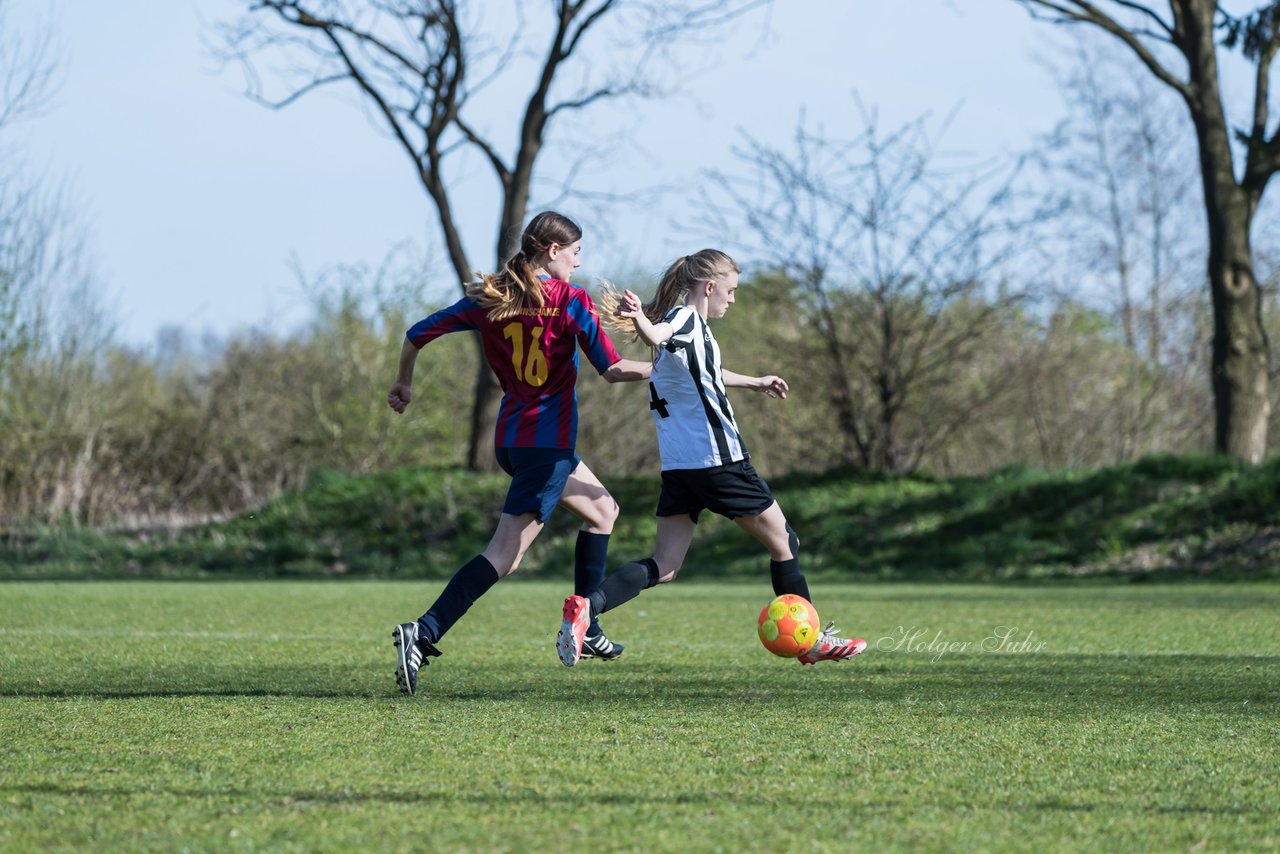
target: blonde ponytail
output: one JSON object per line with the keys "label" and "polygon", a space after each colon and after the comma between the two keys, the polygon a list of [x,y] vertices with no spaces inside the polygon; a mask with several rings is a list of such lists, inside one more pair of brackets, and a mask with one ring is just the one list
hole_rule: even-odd
{"label": "blonde ponytail", "polygon": [[[731,272],[742,272],[736,262],[724,252],[714,249],[703,249],[696,253],[679,258],[669,266],[660,279],[653,300],[642,306],[643,313],[654,324],[660,323],[673,306],[683,302],[690,292],[702,282],[715,280]],[[614,315],[621,302],[621,295],[606,281],[605,286],[598,302],[603,310],[602,315],[607,326],[619,332],[633,334],[633,340],[639,337],[632,319]]]}

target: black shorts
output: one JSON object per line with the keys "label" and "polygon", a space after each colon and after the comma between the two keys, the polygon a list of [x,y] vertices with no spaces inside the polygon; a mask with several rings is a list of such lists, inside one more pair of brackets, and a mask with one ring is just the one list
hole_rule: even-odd
{"label": "black shorts", "polygon": [[757,473],[748,461],[744,460],[711,468],[664,470],[662,474],[662,485],[656,515],[660,517],[688,514],[696,524],[701,511],[706,509],[731,519],[761,514],[774,503],[774,498],[767,484]]}

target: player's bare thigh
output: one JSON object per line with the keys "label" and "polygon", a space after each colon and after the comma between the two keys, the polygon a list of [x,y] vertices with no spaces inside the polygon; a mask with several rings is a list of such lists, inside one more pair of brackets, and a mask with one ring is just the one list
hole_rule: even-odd
{"label": "player's bare thigh", "polygon": [[571,512],[583,521],[582,530],[592,533],[610,534],[619,514],[619,507],[613,497],[589,468],[584,461],[580,461],[569,477],[559,502],[560,505]]}
{"label": "player's bare thigh", "polygon": [[496,570],[499,578],[509,575],[517,569],[526,551],[543,528],[543,524],[534,513],[514,515],[502,513],[498,525],[489,543],[482,554]]}
{"label": "player's bare thigh", "polygon": [[659,570],[658,583],[666,583],[674,580],[683,564],[693,538],[696,526],[692,519],[686,514],[670,516],[661,516],[657,518],[657,537],[654,558]]}
{"label": "player's bare thigh", "polygon": [[734,520],[740,527],[761,543],[768,549],[773,560],[782,561],[793,557],[785,515],[776,500],[765,511],[756,516],[747,516],[739,517]]}

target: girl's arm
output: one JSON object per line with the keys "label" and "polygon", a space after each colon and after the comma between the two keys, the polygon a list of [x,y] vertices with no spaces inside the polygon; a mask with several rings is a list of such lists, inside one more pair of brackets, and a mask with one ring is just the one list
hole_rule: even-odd
{"label": "girl's arm", "polygon": [[650,376],[652,368],[651,363],[627,359],[621,359],[602,374],[603,378],[610,383],[647,380]]}
{"label": "girl's arm", "polygon": [[736,373],[728,370],[722,370],[722,379],[726,387],[737,387],[762,392],[771,397],[779,399],[785,399],[789,390],[789,386],[783,378],[773,375],[758,377],[753,377]]}
{"label": "girl's arm", "polygon": [[643,312],[642,303],[639,297],[629,290],[625,290],[617,312],[618,315],[632,319],[640,337],[648,346],[659,347],[672,337],[674,330],[671,324],[664,322],[653,324]]}
{"label": "girl's arm", "polygon": [[400,355],[397,378],[389,390],[387,398],[389,406],[398,413],[403,413],[411,400],[414,368],[419,350],[431,341],[443,335],[458,331],[478,329],[477,307],[468,297],[464,297],[452,305],[417,322],[407,331]]}
{"label": "girl's arm", "polygon": [[415,364],[420,349],[406,338],[402,345],[397,376],[387,395],[388,404],[395,411],[402,414],[411,401],[412,395],[412,383]]}

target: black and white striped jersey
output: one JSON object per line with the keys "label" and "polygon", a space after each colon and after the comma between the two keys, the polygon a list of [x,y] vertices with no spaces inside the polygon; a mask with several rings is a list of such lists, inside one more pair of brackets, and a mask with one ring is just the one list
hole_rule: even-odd
{"label": "black and white striped jersey", "polygon": [[724,385],[720,350],[705,320],[692,308],[682,305],[672,309],[662,319],[673,326],[674,334],[660,349],[650,377],[650,406],[656,426],[662,470],[708,468],[744,460],[747,456]]}

